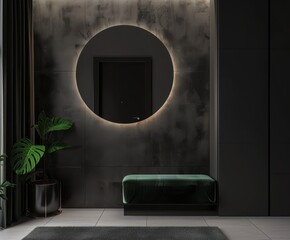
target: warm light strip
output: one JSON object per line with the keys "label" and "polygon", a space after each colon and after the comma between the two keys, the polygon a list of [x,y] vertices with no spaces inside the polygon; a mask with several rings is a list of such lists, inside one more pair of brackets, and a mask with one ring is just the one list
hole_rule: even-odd
{"label": "warm light strip", "polygon": [[74,81],[79,97],[81,100],[85,109],[93,116],[97,119],[95,120],[100,120],[104,122],[105,123],[116,126],[123,126],[121,127],[129,126],[127,127],[135,126],[141,124],[146,124],[150,123],[150,121],[154,120],[157,116],[161,114],[164,109],[169,105],[172,100],[174,94],[174,90],[176,86],[176,81],[175,77],[176,71],[175,72],[176,67],[176,63],[175,60],[174,55],[167,45],[165,40],[160,36],[143,26],[138,25],[130,23],[124,23],[120,24],[112,24],[112,25],[101,28],[93,34],[91,38],[85,43],[84,42],[84,47],[80,50],[75,62],[75,65],[73,69],[76,69],[77,67],[78,60],[83,49],[90,40],[97,34],[109,28],[118,26],[122,26],[126,25],[131,26],[142,28],[143,30],[147,31],[152,34],[162,42],[168,51],[173,65],[173,81],[171,90],[168,97],[164,103],[156,112],[146,119],[143,120],[139,122],[133,123],[124,123],[126,124],[112,122],[102,118],[95,114],[86,104],[82,98],[78,88],[76,76],[76,70],[75,72]]}

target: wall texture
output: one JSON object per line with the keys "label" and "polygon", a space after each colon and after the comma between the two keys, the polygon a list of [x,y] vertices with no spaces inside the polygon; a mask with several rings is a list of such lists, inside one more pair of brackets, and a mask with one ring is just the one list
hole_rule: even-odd
{"label": "wall texture", "polygon": [[[75,122],[74,129],[63,138],[74,147],[55,156],[49,164],[50,172],[52,176],[61,180],[63,185],[63,207],[116,207],[121,205],[121,180],[126,174],[139,173],[209,173],[209,0],[162,0],[158,1],[148,0],[39,0],[34,0],[35,58],[36,103],[39,110],[44,109],[49,113],[71,119]],[[150,31],[162,40],[169,50],[174,60],[174,70],[175,78],[173,88],[168,100],[160,111],[145,121],[132,125],[120,125],[107,122],[94,115],[83,102],[76,86],[75,72],[77,59],[83,47],[89,39],[104,28],[120,24],[134,25],[142,27]]]}

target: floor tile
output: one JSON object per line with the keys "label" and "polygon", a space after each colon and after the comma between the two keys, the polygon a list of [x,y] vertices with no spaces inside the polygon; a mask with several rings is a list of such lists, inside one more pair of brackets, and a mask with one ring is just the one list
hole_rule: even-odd
{"label": "floor tile", "polygon": [[86,210],[71,210],[65,209],[61,214],[56,216],[52,218],[52,220],[48,222],[45,226],[95,226],[103,212],[103,210],[97,210],[93,209],[89,210],[85,209]]}
{"label": "floor tile", "polygon": [[57,226],[70,226],[74,227],[79,226],[77,227],[90,226],[95,226],[97,223],[98,222],[92,219],[90,220],[71,220],[69,221],[57,220],[49,222],[47,225],[44,225],[48,227]]}
{"label": "floor tile", "polygon": [[36,218],[24,217],[22,220],[17,223],[16,223],[12,226],[4,230],[1,230],[0,233],[0,239],[10,240],[16,240],[21,239],[29,233],[36,227],[41,226],[43,226],[49,222],[52,218],[53,217],[43,218]]}
{"label": "floor tile", "polygon": [[53,217],[46,217],[48,218],[40,217],[36,218],[28,217],[24,217],[24,218],[13,226],[14,229],[26,227],[32,227],[43,226],[47,224],[47,223],[53,219]]}
{"label": "floor tile", "polygon": [[63,207],[62,212],[69,212],[80,211],[78,212],[87,211],[102,211],[105,209],[103,208],[64,208]]}
{"label": "floor tile", "polygon": [[146,216],[124,216],[124,214],[123,209],[105,209],[99,221],[98,222],[97,226],[146,226]]}
{"label": "floor tile", "polygon": [[262,217],[257,217],[255,218],[250,218],[250,221],[258,228],[262,231],[268,236],[272,239],[283,240],[281,239],[286,240],[284,239],[290,240],[290,218],[288,217],[266,217],[268,218]]}
{"label": "floor tile", "polygon": [[54,219],[59,219],[61,218],[74,220],[75,219],[91,218],[98,219],[101,215],[103,211],[102,209],[90,209],[76,210],[64,209],[61,214],[54,217]]}
{"label": "floor tile", "polygon": [[147,219],[147,226],[207,226],[207,225],[203,217],[199,217],[183,216],[148,216]]}
{"label": "floor tile", "polygon": [[206,216],[205,218],[204,216],[206,223],[210,226],[228,226],[232,227],[243,226],[253,226],[253,225],[249,219],[245,217],[226,217]]}
{"label": "floor tile", "polygon": [[269,240],[270,238],[268,237],[263,233],[254,227],[231,227],[221,226],[223,227],[219,227],[227,237],[231,240]]}
{"label": "floor tile", "polygon": [[123,209],[63,209],[63,212],[59,215],[47,218],[24,218],[21,223],[7,229],[0,231],[0,240],[20,240],[32,231],[36,226],[122,226],[147,226],[174,226],[217,226],[228,236],[229,240],[290,240],[290,218],[266,217],[224,217],[208,216],[204,217],[188,216],[124,216]]}
{"label": "floor tile", "polygon": [[248,218],[244,217],[205,217],[206,223],[210,226],[216,226],[220,228],[230,240],[263,240],[269,240],[269,237],[266,235],[261,231],[254,226]]}
{"label": "floor tile", "polygon": [[2,230],[0,232],[0,239],[7,240],[20,240],[31,232],[35,227],[36,226],[24,227],[15,226],[4,230]]}

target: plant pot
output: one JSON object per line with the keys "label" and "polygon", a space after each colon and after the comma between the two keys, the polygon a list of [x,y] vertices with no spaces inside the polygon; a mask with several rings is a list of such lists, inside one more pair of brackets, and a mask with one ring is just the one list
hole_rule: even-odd
{"label": "plant pot", "polygon": [[30,214],[37,216],[43,216],[45,217],[51,215],[57,214],[60,207],[60,185],[58,181],[54,179],[48,179],[46,180],[41,180],[32,182],[28,184],[28,210]]}
{"label": "plant pot", "polygon": [[0,207],[0,230],[4,228],[4,220],[3,211]]}

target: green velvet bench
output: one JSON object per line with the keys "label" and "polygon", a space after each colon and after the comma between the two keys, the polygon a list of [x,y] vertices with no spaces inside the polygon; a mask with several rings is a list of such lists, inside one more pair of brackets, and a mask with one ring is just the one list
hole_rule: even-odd
{"label": "green velvet bench", "polygon": [[190,215],[198,210],[215,210],[217,203],[217,185],[216,181],[207,175],[195,174],[176,174],[172,175],[156,174],[150,175],[131,175],[125,176],[122,182],[122,189],[124,209],[124,215],[138,215],[147,213],[159,215],[162,212],[169,210],[170,214],[182,212],[186,212]]}

